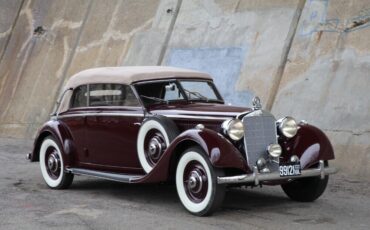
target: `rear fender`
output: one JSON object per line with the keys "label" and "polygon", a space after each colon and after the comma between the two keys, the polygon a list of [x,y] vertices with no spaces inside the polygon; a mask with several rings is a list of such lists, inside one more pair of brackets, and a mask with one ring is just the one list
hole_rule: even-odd
{"label": "rear fender", "polygon": [[333,148],[328,138],[321,130],[314,126],[307,124],[299,125],[299,129],[297,133],[293,138],[280,140],[279,142],[283,149],[284,153],[284,161],[288,161],[292,155],[297,155],[300,159],[301,165],[303,169],[309,168],[311,166],[318,163],[320,159],[325,161],[334,159],[334,153]]}
{"label": "rear fender", "polygon": [[177,162],[182,153],[188,148],[192,146],[197,145],[201,147],[209,158],[212,165],[219,168],[231,168],[238,169],[244,172],[250,172],[245,160],[240,152],[233,145],[230,141],[215,131],[208,129],[204,129],[200,130],[196,129],[190,129],[181,134],[172,142],[151,172],[137,182],[142,183],[151,183],[163,181],[167,181],[171,174],[175,172]]}
{"label": "rear fender", "polygon": [[40,130],[39,130],[34,142],[34,146],[31,155],[30,159],[32,162],[39,161],[39,151],[43,140],[48,136],[52,136],[58,141],[58,145],[60,146],[63,159],[66,168],[72,165],[72,158],[74,150],[75,149],[73,145],[72,138],[67,128],[60,122],[56,120],[50,120],[44,124]]}

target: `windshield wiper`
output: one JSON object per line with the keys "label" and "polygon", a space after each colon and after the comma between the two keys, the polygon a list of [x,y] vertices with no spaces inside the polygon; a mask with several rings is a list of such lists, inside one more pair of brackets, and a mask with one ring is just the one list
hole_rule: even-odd
{"label": "windshield wiper", "polygon": [[155,101],[160,102],[166,102],[167,104],[167,100],[161,99],[162,98],[153,97],[142,95],[139,96],[141,97]]}
{"label": "windshield wiper", "polygon": [[[189,96],[192,95],[196,97],[198,98],[196,99],[203,99],[207,101],[207,103],[209,99],[198,92],[192,91],[186,90],[188,89],[184,89],[185,92],[189,94]],[[190,100],[190,97],[189,98]]]}

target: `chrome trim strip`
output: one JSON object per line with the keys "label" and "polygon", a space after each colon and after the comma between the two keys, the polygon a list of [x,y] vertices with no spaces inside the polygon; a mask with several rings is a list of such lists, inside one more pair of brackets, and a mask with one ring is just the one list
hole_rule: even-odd
{"label": "chrome trim strip", "polygon": [[[61,115],[57,118],[79,117],[92,116],[115,116],[132,117],[136,117],[134,116],[140,117],[144,117],[144,114],[138,113],[107,113],[101,112],[103,113],[87,113],[71,114]],[[226,120],[231,118],[229,117],[220,117],[200,116],[180,115],[166,115],[164,114],[162,115],[171,118],[177,118],[194,119],[213,120]],[[161,115],[163,114],[158,114]]]}
{"label": "chrome trim strip", "polygon": [[178,118],[195,119],[212,120],[226,120],[231,118],[229,117],[217,117],[203,116],[199,116],[183,115],[162,115],[170,118]]}
{"label": "chrome trim strip", "polygon": [[324,165],[324,161],[320,160],[319,166],[318,168],[302,170],[301,175],[297,176],[292,176],[280,177],[280,176],[279,172],[267,173],[258,173],[254,168],[254,172],[251,174],[247,174],[234,176],[222,177],[218,177],[217,179],[217,183],[220,184],[229,184],[248,183],[252,183],[252,181],[255,185],[259,185],[261,181],[272,181],[292,179],[296,179],[308,177],[311,177],[320,176],[323,180],[327,174],[328,175],[333,174],[337,172],[337,169],[333,167],[325,167]]}
{"label": "chrome trim strip", "polygon": [[[181,114],[184,115],[206,115],[223,116],[227,116],[234,117],[240,114],[241,113],[231,112],[210,112],[196,111],[178,110],[165,110],[171,115]],[[166,111],[164,110],[159,110],[162,111]]]}
{"label": "chrome trim strip", "polygon": [[144,115],[145,114],[131,113],[81,113],[79,114],[74,114],[60,115],[59,118],[73,117],[77,117],[94,116],[124,116],[135,117],[135,116],[139,117],[143,117]]}

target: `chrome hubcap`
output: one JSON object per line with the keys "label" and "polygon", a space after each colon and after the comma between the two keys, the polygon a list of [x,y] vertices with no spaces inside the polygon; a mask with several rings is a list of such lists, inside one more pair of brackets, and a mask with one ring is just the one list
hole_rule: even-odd
{"label": "chrome hubcap", "polygon": [[148,163],[152,166],[156,165],[156,164],[159,160],[161,157],[167,146],[166,145],[164,136],[157,130],[152,130],[148,132],[147,137],[146,137],[144,142],[145,148],[145,152]]}
{"label": "chrome hubcap", "polygon": [[202,176],[195,170],[191,172],[188,182],[188,187],[191,191],[195,193],[199,193],[201,190],[203,185],[203,181]]}
{"label": "chrome hubcap", "polygon": [[162,152],[165,147],[166,146],[162,143],[159,142],[161,141],[158,136],[151,138],[149,145],[149,153],[153,159],[158,159],[160,156]]}
{"label": "chrome hubcap", "polygon": [[58,170],[59,164],[59,159],[58,161],[57,156],[55,152],[54,152],[50,154],[48,160],[48,169],[49,167],[50,171],[55,172]]}
{"label": "chrome hubcap", "polygon": [[202,165],[196,161],[192,161],[185,167],[184,176],[184,185],[188,198],[194,202],[194,203],[198,203],[200,202],[206,197],[208,189],[208,182],[207,175],[206,171]]}
{"label": "chrome hubcap", "polygon": [[46,152],[45,159],[45,164],[47,171],[49,175],[52,179],[58,179],[62,171],[61,166],[62,166],[61,161],[61,160],[58,154],[58,150],[53,147],[49,147]]}

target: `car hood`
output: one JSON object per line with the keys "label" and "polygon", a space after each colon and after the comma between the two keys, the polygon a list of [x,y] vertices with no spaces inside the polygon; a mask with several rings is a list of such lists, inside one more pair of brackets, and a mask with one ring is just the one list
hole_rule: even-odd
{"label": "car hood", "polygon": [[147,110],[153,114],[176,117],[174,116],[190,116],[205,117],[209,117],[230,118],[235,117],[239,114],[245,112],[249,112],[253,110],[246,107],[239,107],[226,105],[222,104],[204,103],[195,103],[193,104],[169,104],[164,105],[164,104],[152,106]]}

